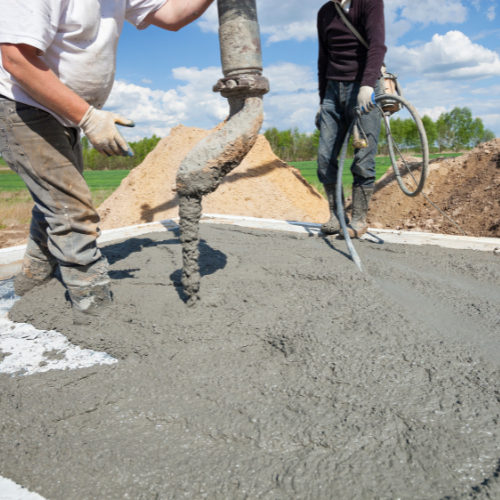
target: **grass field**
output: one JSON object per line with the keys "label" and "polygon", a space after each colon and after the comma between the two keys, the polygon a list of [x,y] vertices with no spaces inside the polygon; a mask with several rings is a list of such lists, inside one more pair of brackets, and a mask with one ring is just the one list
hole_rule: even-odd
{"label": "grass field", "polygon": [[[31,197],[21,178],[16,174],[10,170],[0,170],[0,230],[15,224],[24,224],[29,222],[31,218],[31,211],[33,204]],[[97,207],[114,192],[121,182],[128,174],[130,170],[114,170],[112,171],[88,171],[84,172],[84,176],[90,188],[94,204]]]}
{"label": "grass field", "polygon": [[[29,193],[20,177],[10,170],[5,170],[6,164],[0,156],[0,230],[15,224],[24,224],[29,222],[31,218],[31,209],[33,205]],[[109,171],[84,171],[84,177],[89,185],[95,206],[99,206],[104,200],[110,196],[128,174],[130,170],[113,170]],[[292,162],[293,166],[299,169],[306,180],[313,185],[324,195],[323,186],[318,180],[316,172],[317,166],[316,161]],[[376,157],[376,163],[377,179],[381,177],[390,166],[390,159],[386,157]],[[352,176],[349,170],[353,159],[347,159],[343,179],[347,196],[351,193]],[[443,156],[449,157],[462,155],[460,152],[451,154],[431,155],[432,158]]]}

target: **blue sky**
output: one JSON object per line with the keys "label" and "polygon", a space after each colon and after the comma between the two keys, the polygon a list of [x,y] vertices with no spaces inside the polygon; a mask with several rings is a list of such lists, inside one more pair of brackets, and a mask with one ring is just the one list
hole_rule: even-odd
{"label": "blue sky", "polygon": [[[487,126],[500,136],[500,26],[497,0],[385,0],[388,54],[386,60],[389,70],[399,75],[407,96],[420,112],[434,118],[456,106],[470,106],[475,116],[481,116]],[[211,128],[226,117],[227,102],[210,89],[221,75],[217,29],[217,18],[215,5],[199,21],[174,34],[152,27],[140,32],[126,24],[119,46],[115,87],[106,107],[134,120],[138,126],[126,135],[134,139],[154,134],[164,136],[177,124]],[[316,70],[317,44],[315,25],[316,13],[325,1],[307,0],[257,0],[262,33],[265,74],[270,79],[272,91],[265,99],[266,109],[265,128],[275,126],[281,129],[294,127],[310,133],[314,127],[314,117],[318,106]]]}

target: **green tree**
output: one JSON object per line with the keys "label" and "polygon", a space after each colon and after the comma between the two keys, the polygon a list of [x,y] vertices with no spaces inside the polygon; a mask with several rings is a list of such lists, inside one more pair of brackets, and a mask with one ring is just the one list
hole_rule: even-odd
{"label": "green tree", "polygon": [[422,120],[427,137],[429,146],[432,147],[435,145],[438,138],[438,132],[437,125],[428,115],[424,115]]}
{"label": "green tree", "polygon": [[455,107],[451,112],[442,114],[442,117],[445,123],[449,126],[450,132],[450,148],[457,151],[463,148],[470,146],[473,141],[475,135],[479,129],[479,124],[482,125],[482,121],[478,122],[473,119],[471,108],[465,107],[461,108]]}
{"label": "green tree", "polygon": [[451,112],[443,113],[437,122],[438,128],[438,142],[446,147],[457,151],[463,148],[475,147],[480,143],[494,138],[494,134],[490,130],[486,130],[481,118],[473,118],[471,109],[467,107],[455,107]]}
{"label": "green tree", "polygon": [[129,170],[134,168],[143,162],[146,157],[156,146],[161,139],[154,134],[152,137],[143,139],[139,141],[129,143],[134,153],[134,157],[107,157],[98,153],[95,149],[91,147],[87,138],[82,136],[81,143],[85,170],[114,170],[125,169]]}
{"label": "green tree", "polygon": [[443,116],[442,114],[436,123],[437,135],[438,135],[437,140],[438,147],[440,152],[451,148],[453,140],[454,135],[450,125],[444,120]]}
{"label": "green tree", "polygon": [[490,130],[489,129],[485,129],[482,137],[480,142],[482,143],[484,142],[488,142],[492,140],[496,137],[494,133]]}

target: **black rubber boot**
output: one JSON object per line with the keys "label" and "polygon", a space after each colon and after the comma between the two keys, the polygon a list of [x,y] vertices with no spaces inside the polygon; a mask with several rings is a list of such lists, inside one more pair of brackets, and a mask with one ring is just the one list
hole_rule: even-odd
{"label": "black rubber boot", "polygon": [[[336,197],[336,184],[324,184],[325,191],[329,205],[330,211],[331,216],[329,221],[321,225],[321,232],[327,235],[331,235],[339,233],[341,226],[338,217]],[[344,194],[342,190],[342,198],[344,206],[345,206]],[[346,223],[350,222],[349,221],[346,215]]]}
{"label": "black rubber boot", "polygon": [[14,278],[14,288],[16,295],[21,296],[38,286],[48,282],[53,278],[57,265],[57,260],[52,256],[47,247],[42,246],[29,236],[20,274]]}
{"label": "black rubber boot", "polygon": [[359,238],[366,233],[368,228],[367,221],[367,215],[369,208],[370,201],[374,191],[374,187],[355,186],[353,186],[352,218],[351,222],[348,226],[348,231],[351,238]]}
{"label": "black rubber boot", "polygon": [[90,324],[93,317],[97,317],[101,315],[104,309],[111,305],[112,301],[110,289],[110,281],[108,273],[108,263],[106,257],[101,257],[101,259],[87,266],[75,266],[71,267],[61,266],[61,272],[63,280],[68,290],[72,302],[73,308],[74,324],[79,325],[86,325]]}

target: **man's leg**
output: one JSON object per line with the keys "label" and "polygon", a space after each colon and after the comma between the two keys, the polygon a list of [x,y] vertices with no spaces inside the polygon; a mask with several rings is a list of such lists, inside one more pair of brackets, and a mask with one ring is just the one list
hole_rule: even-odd
{"label": "man's leg", "polygon": [[[0,135],[2,139],[0,146],[5,153],[7,162],[24,180],[35,202],[34,216],[30,230],[30,241],[42,249],[46,246],[51,255],[55,257],[60,265],[63,278],[77,307],[80,301],[73,298],[71,277],[73,273],[68,272],[66,268],[78,268],[83,270],[85,277],[78,280],[77,286],[87,282],[86,295],[91,295],[95,274],[101,276],[97,281],[102,288],[102,266],[107,267],[95,242],[99,234],[98,225],[99,217],[93,206],[89,189],[83,177],[83,164],[78,130],[61,125],[48,113],[27,105],[0,98]],[[110,300],[91,301],[89,312]],[[93,266],[98,267],[97,271],[93,274]],[[103,295],[100,288],[99,295]]]}
{"label": "man's leg", "polygon": [[330,81],[327,88],[327,92],[322,107],[320,121],[320,139],[318,155],[318,179],[323,183],[330,209],[330,220],[321,226],[321,231],[325,234],[334,234],[340,231],[340,224],[337,214],[336,192],[338,165],[338,157],[340,153],[348,126],[346,122],[346,95],[343,83]]}
{"label": "man's leg", "polygon": [[[376,162],[375,158],[378,148],[378,141],[381,129],[381,123],[382,117],[380,109],[376,108],[367,115],[363,114],[360,121],[363,130],[367,137],[368,147],[355,150],[355,157],[351,169],[353,176],[353,182],[352,205],[353,209],[352,216],[352,220],[348,228],[350,236],[354,238],[358,238],[366,233],[368,227],[367,222],[367,215],[371,198],[373,194],[376,175]],[[354,117],[354,109],[357,105],[357,97],[359,90],[359,83],[352,83],[349,101],[349,105],[351,116]]]}

